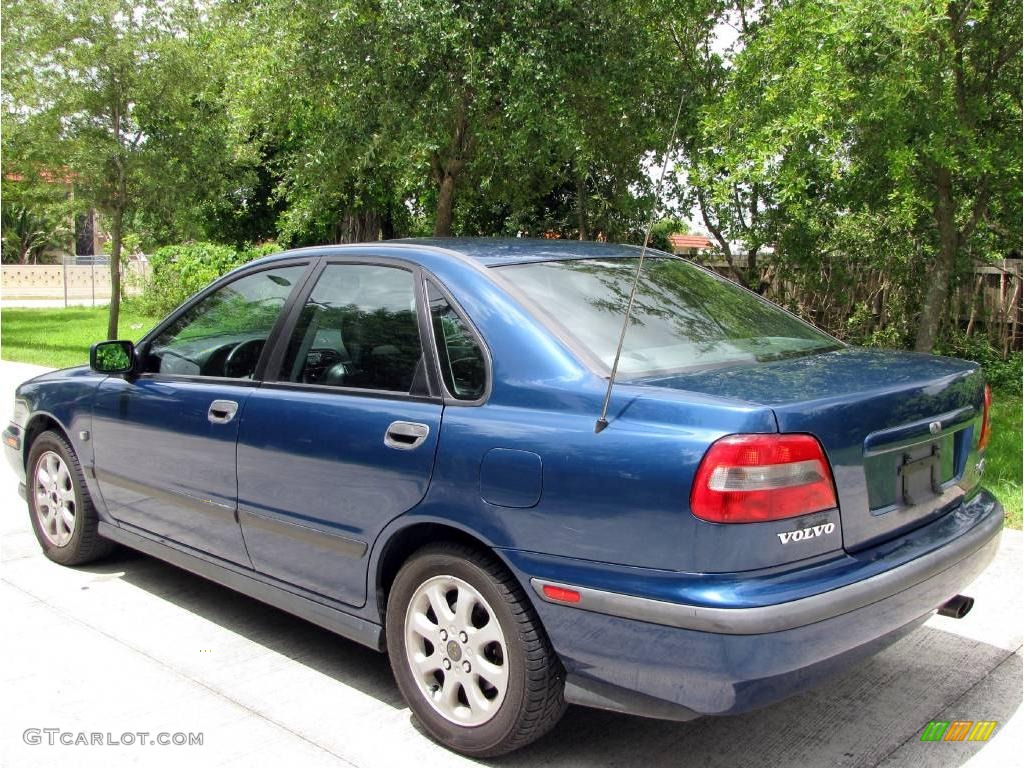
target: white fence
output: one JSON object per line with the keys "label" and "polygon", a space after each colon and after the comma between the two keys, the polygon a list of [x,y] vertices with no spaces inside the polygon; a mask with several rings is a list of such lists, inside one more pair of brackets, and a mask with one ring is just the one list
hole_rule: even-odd
{"label": "white fence", "polygon": [[[40,300],[63,301],[65,305],[88,303],[95,305],[108,303],[111,295],[109,258],[105,256],[71,256],[63,258],[65,263],[32,265],[3,264],[0,280],[0,294],[4,300]],[[122,281],[125,293],[132,294],[138,293],[148,272],[148,262],[132,260],[122,268]]]}

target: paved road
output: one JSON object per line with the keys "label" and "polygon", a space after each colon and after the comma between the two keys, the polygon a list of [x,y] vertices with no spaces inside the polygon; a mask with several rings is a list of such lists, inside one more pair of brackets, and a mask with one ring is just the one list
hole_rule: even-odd
{"label": "paved road", "polygon": [[[431,744],[418,730],[395,688],[385,657],[149,557],[124,551],[105,563],[77,569],[56,567],[40,555],[10,473],[0,466],[0,660],[0,748],[5,766],[53,765],[60,759],[76,766],[142,765],[243,766],[452,766],[472,763]],[[742,766],[1000,766],[1021,765],[1022,636],[1024,609],[1021,581],[1024,542],[1018,532],[1008,532],[996,563],[967,591],[978,599],[974,611],[962,622],[936,616],[919,630],[831,684],[762,711],[735,718],[703,720],[688,724],[666,723],[573,708],[553,734],[526,750],[496,763],[505,766],[696,766],[702,768]],[[65,746],[25,745],[22,732],[29,728],[108,734],[120,741],[124,732],[203,733],[203,746]],[[920,743],[920,731],[929,720],[957,718],[1000,721],[989,743]],[[14,384],[40,369],[0,362],[0,414],[6,419]]]}

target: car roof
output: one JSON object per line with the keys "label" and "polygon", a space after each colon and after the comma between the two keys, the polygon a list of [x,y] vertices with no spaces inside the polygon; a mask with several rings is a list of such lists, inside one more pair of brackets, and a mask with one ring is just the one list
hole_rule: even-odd
{"label": "car roof", "polygon": [[398,240],[392,242],[438,247],[478,261],[487,266],[557,260],[592,258],[618,258],[638,256],[641,249],[637,246],[602,242],[554,239],[502,238],[479,237],[475,238],[427,238]]}
{"label": "car roof", "polygon": [[[638,256],[641,250],[639,246],[599,242],[551,239],[502,238],[481,237],[477,238],[416,238],[380,241],[360,244],[319,246],[288,251],[259,259],[260,264],[311,252],[321,255],[341,254],[348,250],[378,247],[399,246],[414,252],[419,247],[444,250],[458,257],[470,259],[484,266],[495,266],[557,260],[566,260],[592,258],[625,258]],[[653,249],[648,249],[649,255],[667,255]]]}

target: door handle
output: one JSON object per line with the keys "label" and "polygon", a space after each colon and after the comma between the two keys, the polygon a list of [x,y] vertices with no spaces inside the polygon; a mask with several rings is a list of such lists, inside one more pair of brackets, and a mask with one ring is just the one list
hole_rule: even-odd
{"label": "door handle", "polygon": [[218,424],[231,422],[238,410],[238,403],[230,400],[216,400],[211,403],[208,412],[208,419],[211,423]]}
{"label": "door handle", "polygon": [[395,421],[389,425],[384,437],[385,446],[399,450],[411,450],[422,444],[429,434],[429,426],[425,424],[401,421]]}

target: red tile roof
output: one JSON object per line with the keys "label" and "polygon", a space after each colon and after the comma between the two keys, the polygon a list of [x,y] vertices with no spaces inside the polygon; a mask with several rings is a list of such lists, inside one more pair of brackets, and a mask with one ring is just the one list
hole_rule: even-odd
{"label": "red tile roof", "polygon": [[704,236],[696,235],[680,234],[673,234],[668,237],[669,243],[673,250],[692,248],[703,249],[712,247],[711,241]]}
{"label": "red tile roof", "polygon": [[[47,169],[42,169],[39,174],[40,179],[47,183],[72,184],[75,176],[66,169],[55,171]],[[25,177],[21,174],[16,172],[4,173],[4,179],[14,182],[24,181]]]}

